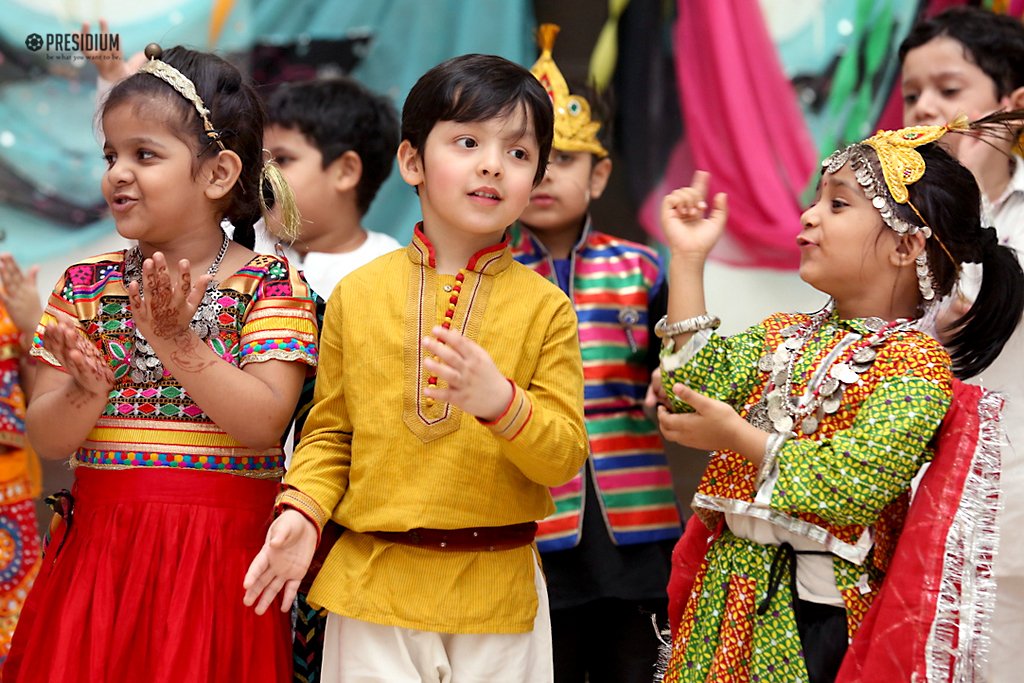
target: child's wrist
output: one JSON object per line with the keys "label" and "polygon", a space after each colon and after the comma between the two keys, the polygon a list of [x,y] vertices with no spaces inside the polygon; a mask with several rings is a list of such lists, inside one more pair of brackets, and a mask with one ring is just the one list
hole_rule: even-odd
{"label": "child's wrist", "polygon": [[22,357],[28,357],[32,347],[34,338],[34,334],[29,332],[22,332],[19,336],[18,343]]}
{"label": "child's wrist", "polygon": [[671,267],[681,266],[690,269],[698,269],[702,270],[706,262],[709,252],[701,251],[681,250],[670,248],[669,252],[670,258],[669,263]]}
{"label": "child's wrist", "polygon": [[514,397],[514,390],[512,386],[512,380],[502,377],[502,388],[494,393],[495,398],[494,405],[484,414],[476,416],[482,421],[486,423],[491,423],[495,422],[508,411]]}

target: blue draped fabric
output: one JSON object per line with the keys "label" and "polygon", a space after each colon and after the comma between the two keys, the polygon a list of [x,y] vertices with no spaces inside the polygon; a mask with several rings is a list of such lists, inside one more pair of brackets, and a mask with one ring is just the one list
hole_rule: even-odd
{"label": "blue draped fabric", "polygon": [[[0,249],[13,252],[24,264],[57,258],[61,252],[88,243],[113,230],[110,218],[94,219],[104,207],[99,183],[104,167],[94,129],[96,90],[95,70],[81,58],[66,52],[29,51],[25,38],[31,34],[74,33],[86,19],[96,32],[99,15],[108,18],[127,58],[153,40],[167,46],[179,44],[243,58],[256,42],[290,43],[307,39],[339,39],[358,32],[372,36],[362,60],[352,74],[372,89],[391,96],[399,110],[412,83],[430,67],[450,57],[472,51],[498,54],[525,65],[531,64],[536,54],[532,39],[533,19],[529,0],[155,0],[146,3],[100,0],[89,5],[64,6],[7,2],[0,24],[0,201],[0,229],[8,234]],[[382,189],[363,224],[407,241],[420,210],[414,194],[395,172]],[[229,8],[220,33],[212,37],[211,23],[218,9]],[[84,10],[97,15],[76,14]]]}

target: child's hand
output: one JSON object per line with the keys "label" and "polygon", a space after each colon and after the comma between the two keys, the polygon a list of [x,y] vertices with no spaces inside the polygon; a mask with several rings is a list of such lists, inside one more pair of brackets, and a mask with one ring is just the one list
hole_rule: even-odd
{"label": "child's hand", "polygon": [[250,565],[243,582],[245,593],[243,601],[246,606],[255,606],[256,614],[263,615],[279,593],[283,591],[281,605],[281,612],[289,611],[297,593],[299,585],[311,562],[316,549],[317,535],[315,525],[295,510],[287,509],[270,525],[265,543]]}
{"label": "child's hand", "polygon": [[37,285],[38,266],[34,266],[25,271],[21,269],[11,254],[3,252],[0,256],[0,298],[12,321],[20,333],[31,335],[40,321],[42,312]]}
{"label": "child's hand", "polygon": [[661,372],[660,368],[655,368],[651,374],[651,379],[643,403],[643,409],[648,418],[654,421],[658,421],[657,408],[660,405],[668,407],[668,400],[661,379]]}
{"label": "child's hand", "polygon": [[665,197],[662,204],[661,220],[668,244],[674,256],[706,257],[720,237],[724,229],[728,213],[726,193],[717,193],[714,198],[714,207],[705,218],[708,207],[706,198],[710,176],[707,172],[697,170],[694,175],[690,187],[677,189]]}
{"label": "child's hand", "polygon": [[183,259],[178,264],[177,273],[173,276],[162,252],[157,252],[143,262],[142,283],[142,295],[137,281],[129,284],[129,296],[134,322],[145,338],[151,342],[155,339],[171,339],[187,330],[204,295],[208,284],[212,279],[212,275],[204,274],[195,285],[191,284],[190,263]]}
{"label": "child's hand", "polygon": [[499,417],[512,401],[512,388],[484,349],[459,333],[437,326],[432,329],[433,337],[424,337],[424,347],[427,353],[439,358],[440,362],[430,357],[425,358],[424,366],[427,371],[448,384],[447,388],[429,387],[424,390],[425,396],[444,402],[448,402],[485,421],[491,421]]}
{"label": "child's hand", "polygon": [[751,426],[728,404],[706,396],[682,384],[674,384],[673,392],[684,402],[693,408],[695,412],[681,413],[672,413],[663,405],[658,405],[658,422],[663,435],[667,440],[701,450],[711,451],[724,449],[737,450],[738,437],[741,429]]}
{"label": "child's hand", "polygon": [[[145,55],[141,52],[135,53],[126,64],[123,58],[122,52],[119,48],[108,50],[82,50],[83,55],[95,66],[100,77],[111,83],[115,83],[135,73],[146,59]],[[100,34],[109,34],[108,22],[100,17],[99,22]],[[90,23],[83,22],[79,36],[83,36],[89,33]]]}
{"label": "child's hand", "polygon": [[62,313],[58,313],[56,321],[45,328],[43,345],[61,364],[68,373],[85,392],[97,395],[107,395],[114,386],[114,374],[100,350],[81,333],[74,320]]}

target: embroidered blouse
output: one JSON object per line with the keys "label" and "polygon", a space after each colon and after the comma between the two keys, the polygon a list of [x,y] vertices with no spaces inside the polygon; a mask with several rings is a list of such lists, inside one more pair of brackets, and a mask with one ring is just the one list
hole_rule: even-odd
{"label": "embroidered blouse", "polygon": [[[68,268],[52,292],[34,341],[32,354],[60,369],[59,361],[45,349],[45,330],[59,311],[77,319],[84,334],[104,352],[114,372],[115,384],[103,414],[71,459],[71,465],[102,468],[155,467],[207,470],[261,478],[278,478],[283,474],[284,456],[280,445],[260,452],[249,449],[214,424],[177,381],[167,372],[155,383],[134,383],[131,378],[132,347],[136,338],[123,274],[124,250],[93,257]],[[219,283],[216,316],[219,332],[206,342],[224,360],[237,366],[272,360],[305,363],[312,373],[318,359],[316,317],[313,297],[307,283],[285,261],[270,255],[256,255],[244,267]]]}

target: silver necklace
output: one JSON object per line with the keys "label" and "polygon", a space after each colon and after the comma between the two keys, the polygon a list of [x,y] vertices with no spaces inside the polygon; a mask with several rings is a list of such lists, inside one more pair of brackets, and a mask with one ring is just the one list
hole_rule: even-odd
{"label": "silver necklace", "polygon": [[794,367],[806,344],[821,328],[832,312],[831,303],[805,323],[789,326],[779,331],[784,340],[774,351],[761,357],[757,367],[770,375],[761,400],[750,409],[746,420],[765,431],[792,433],[796,427],[805,435],[813,434],[826,415],[834,414],[839,410],[846,387],[857,383],[861,375],[873,365],[878,350],[891,336],[912,326],[913,320],[899,319],[889,323],[878,317],[865,318],[863,324],[873,334],[866,338],[855,332],[848,333],[829,353],[816,369],[802,394],[793,396],[792,384]]}
{"label": "silver necklace", "polygon": [[[133,382],[141,384],[159,382],[163,377],[164,369],[162,363],[150,344],[136,326],[134,330],[134,339],[130,363],[130,375]],[[189,325],[192,330],[204,341],[216,337],[219,332],[217,317],[219,282],[215,279],[209,282],[203,297]],[[139,246],[134,246],[126,254],[124,264],[125,287],[132,282],[138,282],[140,297],[143,292],[142,269],[143,257]],[[206,272],[210,275],[215,275],[227,251],[230,240],[225,233],[219,252]]]}

